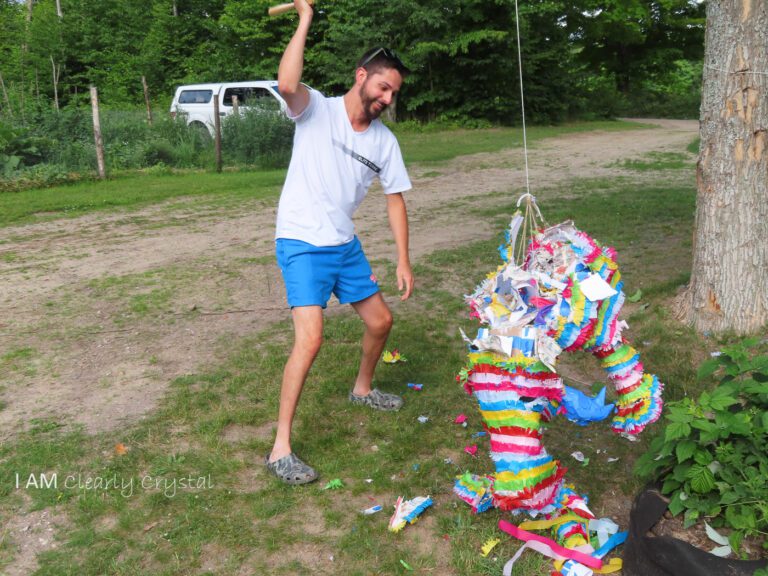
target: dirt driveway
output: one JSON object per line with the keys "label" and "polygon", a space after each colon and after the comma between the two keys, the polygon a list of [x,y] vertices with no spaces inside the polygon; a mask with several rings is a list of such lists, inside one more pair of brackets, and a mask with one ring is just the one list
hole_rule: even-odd
{"label": "dirt driveway", "polygon": [[[133,422],[150,412],[176,376],[200,370],[226,353],[228,341],[260,331],[275,321],[288,319],[280,277],[273,258],[274,203],[253,202],[234,206],[194,198],[171,201],[140,210],[86,216],[2,229],[0,239],[0,441],[37,418],[53,418],[62,423],[80,423],[90,432],[109,430],[122,422]],[[412,259],[416,259],[435,250],[453,247],[496,233],[469,218],[459,205],[490,206],[503,194],[518,195],[524,186],[522,151],[512,150],[499,153],[466,156],[438,166],[410,168],[415,190],[407,194],[412,232]],[[533,194],[570,178],[620,175],[621,171],[614,162],[658,151],[682,152],[697,134],[697,121],[663,121],[656,128],[622,132],[593,132],[568,135],[539,142],[530,157]],[[360,209],[357,219],[358,231],[371,259],[394,258],[394,248],[384,214],[384,200],[374,189]]]}

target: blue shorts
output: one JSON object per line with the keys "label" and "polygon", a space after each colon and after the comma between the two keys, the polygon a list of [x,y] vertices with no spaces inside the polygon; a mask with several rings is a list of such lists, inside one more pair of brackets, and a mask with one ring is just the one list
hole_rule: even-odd
{"label": "blue shorts", "polygon": [[327,246],[319,247],[299,240],[280,238],[276,240],[276,251],[277,261],[282,273],[286,288],[289,307],[320,305],[324,309],[333,292],[342,304],[359,302],[378,292],[379,288],[376,279],[364,254],[359,239],[355,236],[353,240],[340,246]]}

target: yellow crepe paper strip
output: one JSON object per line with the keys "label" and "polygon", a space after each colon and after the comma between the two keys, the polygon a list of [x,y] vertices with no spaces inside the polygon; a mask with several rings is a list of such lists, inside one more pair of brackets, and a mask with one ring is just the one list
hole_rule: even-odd
{"label": "yellow crepe paper strip", "polygon": [[500,543],[501,539],[489,539],[483,544],[482,548],[481,557],[487,557],[491,551],[496,545]]}
{"label": "yellow crepe paper strip", "polygon": [[[609,574],[622,570],[623,562],[621,558],[612,558],[609,562],[604,562],[602,567],[598,569],[594,568],[592,570],[593,574]],[[554,567],[556,571],[561,571],[566,560],[563,559],[554,561]]]}
{"label": "yellow crepe paper strip", "polygon": [[501,367],[513,364],[519,365],[525,367],[538,363],[538,359],[531,357],[526,357],[519,353],[510,357],[492,352],[475,352],[468,355],[470,365],[485,364],[490,364]]}
{"label": "yellow crepe paper strip", "polygon": [[502,420],[514,419],[528,422],[533,425],[531,428],[537,428],[541,418],[540,414],[534,412],[519,410],[510,409],[506,410],[479,410],[483,418],[490,424]]}
{"label": "yellow crepe paper strip", "polygon": [[537,520],[525,521],[518,525],[520,529],[527,530],[542,530],[557,526],[566,522],[572,521],[584,523],[584,518],[572,513],[569,513],[564,515],[546,520]]}

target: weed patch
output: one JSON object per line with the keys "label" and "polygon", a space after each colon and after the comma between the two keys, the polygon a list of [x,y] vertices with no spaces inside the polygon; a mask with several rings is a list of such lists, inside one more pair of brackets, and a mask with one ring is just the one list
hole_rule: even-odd
{"label": "weed patch", "polygon": [[617,165],[626,169],[643,172],[648,171],[673,170],[678,170],[683,168],[690,164],[690,156],[684,153],[670,152],[650,152],[641,160],[624,160]]}

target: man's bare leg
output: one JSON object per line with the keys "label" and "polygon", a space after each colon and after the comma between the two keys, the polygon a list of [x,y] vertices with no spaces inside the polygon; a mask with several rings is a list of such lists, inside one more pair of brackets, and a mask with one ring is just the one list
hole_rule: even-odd
{"label": "man's bare leg", "polygon": [[380,292],[352,305],[365,324],[366,328],[362,343],[362,355],[358,375],[352,392],[357,396],[366,396],[371,392],[374,373],[377,364],[383,350],[392,325],[392,315]]}
{"label": "man's bare leg", "polygon": [[290,441],[292,424],[298,403],[307,375],[322,344],[323,315],[321,306],[293,307],[292,312],[295,335],[294,345],[285,366],[281,390],[278,424],[275,442],[269,460],[273,462],[292,453]]}

